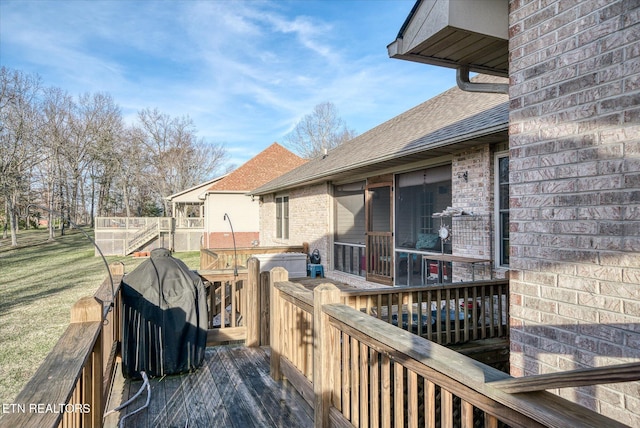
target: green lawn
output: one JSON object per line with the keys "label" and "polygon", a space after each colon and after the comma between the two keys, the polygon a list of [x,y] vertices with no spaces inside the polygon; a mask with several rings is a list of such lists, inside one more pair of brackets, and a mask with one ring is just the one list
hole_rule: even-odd
{"label": "green lawn", "polygon": [[[79,298],[92,295],[107,276],[106,268],[101,258],[94,256],[94,247],[82,233],[73,230],[63,237],[57,237],[55,242],[47,242],[48,234],[46,230],[19,231],[18,239],[19,247],[15,248],[10,247],[11,239],[0,239],[0,403],[12,403],[16,395],[48,354],[69,323],[71,307]],[[124,263],[126,272],[130,272],[145,259],[113,256],[107,258],[108,264],[118,260]],[[199,269],[199,251],[174,254],[193,269]]]}

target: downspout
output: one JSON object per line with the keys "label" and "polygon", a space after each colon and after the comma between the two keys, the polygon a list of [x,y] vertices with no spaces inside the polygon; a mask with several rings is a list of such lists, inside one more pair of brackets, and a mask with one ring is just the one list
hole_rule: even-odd
{"label": "downspout", "polygon": [[461,65],[456,70],[456,81],[457,85],[461,90],[469,92],[489,93],[508,94],[509,88],[509,84],[493,83],[471,83],[469,77],[469,69],[468,65]]}

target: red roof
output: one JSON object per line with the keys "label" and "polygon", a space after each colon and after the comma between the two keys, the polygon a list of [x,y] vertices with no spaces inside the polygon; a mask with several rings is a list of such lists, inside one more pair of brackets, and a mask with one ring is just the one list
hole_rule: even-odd
{"label": "red roof", "polygon": [[290,171],[308,161],[301,158],[277,143],[274,143],[267,148],[222,179],[214,183],[209,189],[209,191],[249,191],[263,185],[285,173]]}

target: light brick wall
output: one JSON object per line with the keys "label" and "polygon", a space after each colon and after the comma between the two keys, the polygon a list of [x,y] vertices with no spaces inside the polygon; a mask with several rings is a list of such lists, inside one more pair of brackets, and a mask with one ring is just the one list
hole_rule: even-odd
{"label": "light brick wall", "polygon": [[[593,0],[571,1],[534,0],[510,0],[510,69],[511,295],[511,365],[513,374],[519,376],[614,364],[640,360],[640,81],[640,3],[636,1]],[[640,426],[640,382],[554,391],[561,395],[632,426]]]}
{"label": "light brick wall", "polygon": [[[493,155],[489,145],[486,144],[463,151],[454,154],[452,162],[452,201],[453,207],[460,208],[478,214],[493,213],[493,184],[492,175]],[[466,171],[468,179],[467,182],[461,177]]]}
{"label": "light brick wall", "polygon": [[331,203],[332,199],[329,193],[327,184],[302,187],[277,195],[289,197],[289,239],[276,239],[276,214],[275,195],[264,195],[260,210],[260,245],[266,246],[289,245],[300,245],[304,242],[309,243],[309,252],[316,248],[320,251],[322,263],[327,270],[332,255],[330,248],[330,216],[333,212]]}
{"label": "light brick wall", "polygon": [[[500,145],[481,145],[455,153],[452,160],[452,206],[482,216],[481,220],[466,223],[475,228],[481,228],[484,235],[469,239],[468,233],[461,237],[453,234],[454,254],[482,258],[495,258],[494,237],[496,233],[494,211],[494,157],[496,152],[506,150],[507,143]],[[492,269],[491,264],[477,264],[473,274],[471,265],[467,263],[453,263],[453,282],[495,278],[504,278],[505,269]],[[463,177],[463,173],[467,173],[467,182]]]}

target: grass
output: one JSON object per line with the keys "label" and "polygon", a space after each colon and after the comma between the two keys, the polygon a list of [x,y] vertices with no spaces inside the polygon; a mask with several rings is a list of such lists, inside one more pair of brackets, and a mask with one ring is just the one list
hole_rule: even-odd
{"label": "grass", "polygon": [[[69,324],[71,307],[79,298],[92,295],[107,276],[106,268],[101,258],[94,255],[94,247],[82,233],[73,230],[63,237],[56,237],[55,242],[47,242],[48,234],[46,230],[19,231],[18,240],[19,246],[12,248],[10,239],[0,239],[0,403],[11,403],[23,386],[35,372]],[[106,258],[108,263],[119,261],[125,263],[125,271],[130,272],[145,259],[120,256],[111,256]],[[199,252],[186,252],[173,255],[183,260],[192,269],[199,269]]]}

